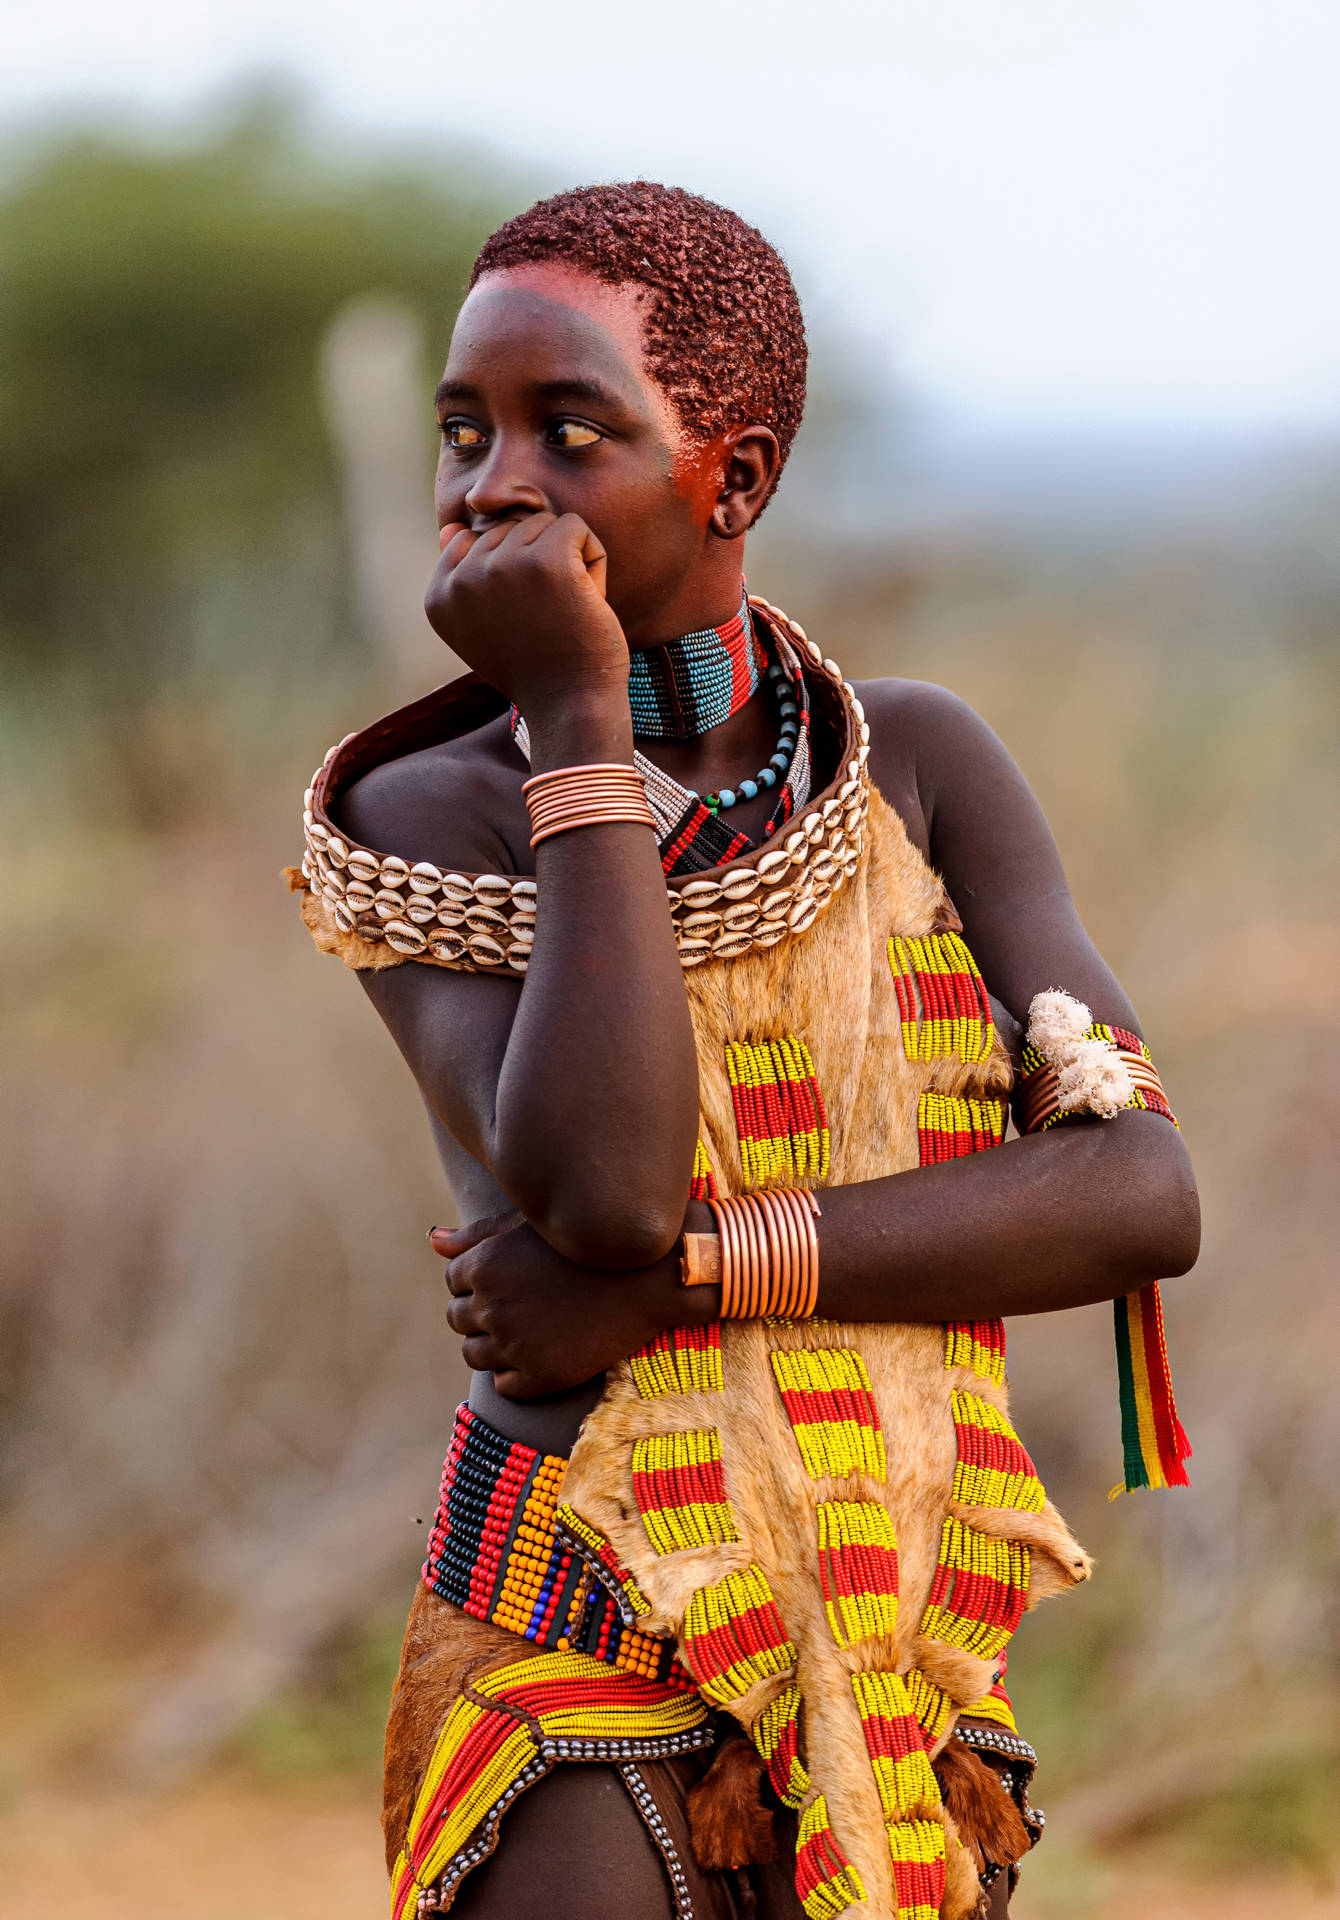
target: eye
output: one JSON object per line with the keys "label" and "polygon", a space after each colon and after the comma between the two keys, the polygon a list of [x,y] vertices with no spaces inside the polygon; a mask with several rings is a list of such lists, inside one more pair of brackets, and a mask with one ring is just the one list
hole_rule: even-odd
{"label": "eye", "polygon": [[550,443],[564,450],[578,450],[595,445],[605,437],[598,430],[583,422],[575,420],[561,420],[553,423],[549,431]]}
{"label": "eye", "polygon": [[458,450],[472,450],[486,445],[486,436],[480,428],[467,421],[459,420],[448,420],[442,424],[442,432],[447,445]]}

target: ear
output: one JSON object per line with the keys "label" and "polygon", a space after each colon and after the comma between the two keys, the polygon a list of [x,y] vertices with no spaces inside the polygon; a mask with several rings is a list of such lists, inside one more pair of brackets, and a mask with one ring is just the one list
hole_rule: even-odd
{"label": "ear", "polygon": [[752,425],[730,435],[724,444],[720,487],[709,524],[711,532],[723,539],[732,540],[742,537],[754,523],[768,498],[781,464],[780,448],[774,432],[764,426]]}

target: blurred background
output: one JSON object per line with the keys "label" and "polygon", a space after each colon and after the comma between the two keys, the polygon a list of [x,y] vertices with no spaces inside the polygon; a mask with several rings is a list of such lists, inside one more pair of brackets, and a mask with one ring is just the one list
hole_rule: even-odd
{"label": "blurred background", "polygon": [[1337,1913],[1337,1315],[1335,1311],[1337,639],[1340,635],[1340,257],[1334,244],[1340,15],[1296,0],[831,2],[655,11],[599,0],[561,19],[532,0],[497,13],[242,0],[99,8],[13,9],[0,84],[0,620],[6,939],[0,1516],[0,1878],[9,1912],[52,1920],[347,1920],[384,1911],[376,1771],[388,1686],[461,1379],[423,1229],[450,1214],[412,1085],[349,975],[313,952],[277,874],[298,852],[302,786],[329,742],[445,675],[419,601],[433,558],[431,396],[472,254],[498,220],[559,186],[644,173],[729,201],[785,249],[812,322],[814,398],[785,486],[750,548],[750,583],[796,615],[851,672],[937,679],[979,707],[1018,757],[1052,817],[1083,915],[1138,1005],[1201,1175],[1207,1232],[1199,1269],[1165,1291],[1174,1374],[1195,1450],[1193,1491],[1106,1501],[1120,1460],[1109,1310],[1013,1325],[1016,1414],[1052,1492],[1100,1563],[1097,1581],[1017,1637],[1010,1676],[1051,1823],[1014,1908],[1020,1918]]}

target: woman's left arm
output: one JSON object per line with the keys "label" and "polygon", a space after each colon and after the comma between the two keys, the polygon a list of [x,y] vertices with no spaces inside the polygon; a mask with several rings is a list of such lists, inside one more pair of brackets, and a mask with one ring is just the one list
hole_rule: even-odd
{"label": "woman's left arm", "polygon": [[[1194,1178],[1180,1132],[1155,1113],[1132,1108],[1109,1120],[1062,1126],[957,1160],[821,1192],[819,1314],[840,1320],[938,1322],[1050,1311],[1112,1298],[1189,1270],[1199,1250],[1199,1210]],[[1078,918],[1046,819],[1024,778],[996,736],[971,709],[941,688],[894,682],[860,689],[872,729],[872,772],[909,825],[925,829],[924,844],[964,923],[964,936],[992,994],[1023,1027],[1034,993],[1058,987],[1090,1006],[1094,1019],[1140,1032],[1134,1010]],[[450,1257],[451,1317],[470,1364],[499,1371],[501,1390],[523,1398],[589,1377],[669,1325],[711,1321],[720,1313],[719,1287],[678,1287],[678,1253],[621,1279],[623,1290],[594,1296],[588,1275],[529,1243],[525,1227],[434,1237],[439,1250]],[[714,1221],[703,1203],[689,1203],[685,1230],[711,1232]],[[880,743],[897,731],[903,751],[881,768]]]}

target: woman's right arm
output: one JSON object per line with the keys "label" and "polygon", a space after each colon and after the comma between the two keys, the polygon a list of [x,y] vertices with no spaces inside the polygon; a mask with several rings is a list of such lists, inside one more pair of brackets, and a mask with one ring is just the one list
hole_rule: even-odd
{"label": "woman's right arm", "polygon": [[[666,1255],[681,1231],[698,1127],[697,1068],[692,1029],[655,836],[643,825],[615,823],[555,835],[535,849],[539,912],[528,969],[521,984],[413,963],[361,976],[433,1112],[551,1246],[582,1266],[616,1270],[642,1267]],[[593,762],[633,763],[626,644],[590,570],[589,535],[579,520],[544,515],[486,534],[451,565],[448,546],[442,592],[453,594],[451,643],[527,713],[534,772]],[[345,796],[340,817],[355,840],[407,858],[424,858],[422,833],[443,827],[424,810],[450,804],[452,859],[468,871],[497,864],[496,838],[478,794],[425,791],[403,761],[366,776]]]}

